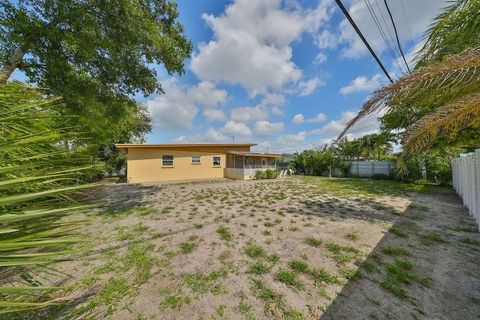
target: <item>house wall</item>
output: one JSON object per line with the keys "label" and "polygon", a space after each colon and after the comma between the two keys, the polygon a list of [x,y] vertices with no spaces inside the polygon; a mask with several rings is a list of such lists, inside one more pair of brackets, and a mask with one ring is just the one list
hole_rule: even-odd
{"label": "house wall", "polygon": [[[128,182],[133,183],[165,181],[224,178],[224,169],[226,165],[226,150],[249,151],[249,147],[210,147],[196,146],[188,148],[128,148],[127,173]],[[162,155],[174,155],[174,164],[172,167],[162,166]],[[216,167],[213,166],[213,156],[220,156],[221,160],[220,166]],[[201,157],[201,164],[192,164],[191,160],[193,155]]]}

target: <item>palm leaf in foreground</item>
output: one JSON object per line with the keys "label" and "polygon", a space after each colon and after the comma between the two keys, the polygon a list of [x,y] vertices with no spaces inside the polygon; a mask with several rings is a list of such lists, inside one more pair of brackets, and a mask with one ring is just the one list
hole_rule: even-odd
{"label": "palm leaf in foreground", "polygon": [[62,106],[59,98],[50,99],[43,97],[41,92],[18,83],[0,84],[0,313],[22,312],[62,302],[55,279],[42,280],[38,278],[40,266],[49,264],[66,256],[80,239],[72,230],[74,223],[61,220],[62,217],[83,211],[90,207],[76,202],[73,195],[80,190],[91,186],[82,182],[93,167],[86,152],[79,148],[65,149],[61,143],[65,140],[82,139],[70,129],[68,134],[56,124],[61,123],[58,111]]}
{"label": "palm leaf in foreground", "polygon": [[[425,150],[434,146],[439,140],[456,141],[460,135],[469,135],[473,141],[477,141],[480,137],[480,95],[473,95],[465,99],[444,106],[435,111],[435,112],[424,117],[412,125],[405,136],[403,148],[406,154],[411,154]],[[464,147],[468,147],[468,142],[465,143]]]}

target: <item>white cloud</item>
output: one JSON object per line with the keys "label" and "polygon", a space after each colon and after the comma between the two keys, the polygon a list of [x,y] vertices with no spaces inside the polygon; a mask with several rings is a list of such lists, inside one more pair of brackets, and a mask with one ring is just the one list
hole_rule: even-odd
{"label": "white cloud", "polygon": [[225,120],[226,116],[224,111],[220,109],[210,108],[208,108],[203,111],[203,113],[204,117],[209,121],[221,121]]}
{"label": "white cloud", "polygon": [[315,58],[314,60],[314,64],[321,64],[326,61],[327,61],[327,55],[321,52],[319,52]]}
{"label": "white cloud", "polygon": [[308,123],[318,123],[323,121],[326,120],[327,116],[323,113],[320,113],[315,116],[315,117],[307,119],[306,120],[303,114],[297,114],[293,117],[292,122],[297,125],[299,125],[305,122]]}
{"label": "white cloud", "polygon": [[307,131],[300,131],[299,133],[283,135],[277,138],[276,144],[280,149],[287,150],[293,148],[295,148],[295,150],[300,149],[304,142],[307,135]]}
{"label": "white cloud", "polygon": [[246,124],[240,122],[236,122],[231,120],[226,122],[224,126],[221,130],[221,132],[227,135],[234,136],[248,136],[252,135],[252,131],[251,130]]}
{"label": "white cloud", "polygon": [[[432,20],[448,2],[447,0],[404,0],[400,1],[388,1],[398,31],[400,39],[403,45],[408,40],[415,40],[426,31]],[[363,0],[351,0],[351,5],[348,11],[370,44],[377,53],[380,53],[387,49],[379,31],[374,23],[367,6]],[[357,58],[368,53],[367,49],[348,21],[344,19],[340,24],[340,34],[336,36],[346,45],[342,51],[342,56],[349,58]],[[372,4],[372,7],[378,17],[385,17],[388,27],[380,20],[386,35],[391,43],[395,44],[395,38],[392,26],[385,7],[380,1],[378,6]],[[330,44],[328,41],[324,41],[323,45]],[[408,21],[404,18],[407,17]]]}
{"label": "white cloud", "polygon": [[320,33],[319,33],[315,40],[316,45],[320,48],[323,49],[327,48],[332,49],[336,48],[340,41],[339,37],[330,31],[328,30],[324,30]]}
{"label": "white cloud", "polygon": [[[341,118],[330,121],[322,127],[312,130],[307,134],[312,135],[317,135],[321,137],[324,141],[333,140],[337,138],[339,134],[343,131],[348,122],[356,116],[357,112],[355,111],[345,111],[341,113]],[[365,117],[359,120],[349,131],[347,136],[351,139],[379,131],[379,123],[378,118],[382,116],[383,112],[378,114],[372,114]]]}
{"label": "white cloud", "polygon": [[327,116],[323,113],[321,113],[317,114],[314,118],[308,119],[306,121],[306,122],[313,123],[318,123],[323,121],[326,120]]}
{"label": "white cloud", "polygon": [[305,10],[289,7],[282,7],[282,0],[238,0],[227,6],[224,14],[217,16],[203,14],[203,18],[214,33],[214,39],[206,43],[199,45],[199,52],[192,57],[191,69],[201,80],[222,81],[243,86],[252,95],[265,93],[270,89],[282,89],[285,84],[295,82],[301,78],[302,73],[292,60],[292,42],[300,39],[303,32],[315,32],[319,27],[321,23],[329,19],[328,6],[329,1],[323,1],[313,10]]}
{"label": "white cloud", "polygon": [[376,74],[370,78],[370,79],[364,76],[360,76],[356,78],[348,85],[341,88],[339,92],[343,95],[346,95],[357,92],[368,91],[366,92],[372,91],[377,88],[382,84],[382,75]]}
{"label": "white cloud", "polygon": [[258,105],[254,107],[243,107],[235,108],[231,110],[231,119],[238,122],[251,122],[265,120],[267,119],[269,114],[267,107],[262,105]]}
{"label": "white cloud", "polygon": [[294,124],[299,125],[303,123],[304,121],[304,116],[301,114],[297,114],[293,117],[292,121]]}
{"label": "white cloud", "polygon": [[284,126],[283,122],[278,122],[274,123],[267,121],[259,121],[255,123],[255,134],[259,136],[263,136],[263,137],[271,135],[272,133],[279,132],[283,130]]}
{"label": "white cloud", "polygon": [[156,96],[155,98],[146,102],[146,105],[152,118],[154,126],[161,128],[175,130],[190,129],[194,126],[192,123],[198,112],[198,106],[214,107],[226,102],[228,95],[226,91],[218,89],[211,83],[207,82],[202,82],[192,87],[183,86],[174,80],[170,80],[163,83],[165,94]]}
{"label": "white cloud", "polygon": [[215,85],[212,82],[204,81],[190,88],[187,93],[193,101],[195,101],[202,105],[206,107],[212,108],[224,103],[227,101],[228,95],[227,91],[221,89],[217,89]]}
{"label": "white cloud", "polygon": [[311,79],[306,81],[300,81],[298,85],[299,93],[300,96],[306,96],[311,94],[315,91],[317,87],[325,84],[319,77],[315,77]]}

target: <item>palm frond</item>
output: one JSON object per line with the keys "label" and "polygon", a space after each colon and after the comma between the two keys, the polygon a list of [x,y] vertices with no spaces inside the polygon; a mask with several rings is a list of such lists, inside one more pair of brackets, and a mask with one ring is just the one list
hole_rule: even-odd
{"label": "palm frond", "polygon": [[75,222],[61,220],[68,214],[78,213],[91,207],[79,203],[73,199],[72,195],[81,190],[95,185],[82,183],[94,167],[89,156],[80,148],[66,150],[63,146],[63,140],[84,139],[78,128],[62,128],[57,125],[61,122],[58,110],[62,107],[60,98],[45,98],[39,90],[18,83],[0,84],[0,313],[25,311],[61,302],[61,298],[56,295],[59,288],[41,285],[41,279],[35,279],[36,265],[46,265],[63,258],[73,250],[73,245],[81,239],[74,232]]}
{"label": "palm frond", "polygon": [[444,61],[429,64],[414,71],[411,75],[407,75],[392,84],[381,88],[374,92],[373,96],[365,103],[360,111],[346,126],[337,139],[341,138],[356,122],[368,115],[383,109],[388,109],[383,118],[388,118],[392,112],[406,114],[411,118],[417,120],[444,104],[452,102],[460,96],[470,95],[480,91],[480,49],[468,49],[461,53],[450,57]]}
{"label": "palm frond", "polygon": [[[407,132],[404,138],[404,152],[407,154],[423,151],[435,145],[438,140],[457,140],[460,134],[468,133],[468,129],[480,132],[480,102],[480,95],[471,95],[471,96],[451,104],[448,104],[439,108],[433,113],[426,116],[415,122]],[[477,139],[480,137],[477,134]]]}
{"label": "palm frond", "polygon": [[449,6],[444,9],[442,13],[437,16],[426,33],[425,43],[416,58],[418,68],[430,62],[443,60],[444,58],[461,52],[468,48],[476,48],[480,47],[480,0],[458,0],[452,2]]}

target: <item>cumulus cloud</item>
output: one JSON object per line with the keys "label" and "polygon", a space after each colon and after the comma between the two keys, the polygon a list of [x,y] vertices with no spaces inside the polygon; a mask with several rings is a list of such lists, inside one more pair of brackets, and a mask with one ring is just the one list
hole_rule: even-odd
{"label": "cumulus cloud", "polygon": [[304,32],[315,32],[319,27],[321,23],[329,19],[327,2],[322,1],[314,10],[304,10],[300,8],[282,7],[282,0],[238,0],[227,6],[224,14],[217,16],[204,14],[203,18],[214,33],[214,39],[199,46],[199,52],[192,57],[191,69],[201,80],[222,81],[243,86],[252,95],[265,93],[270,89],[281,89],[285,84],[298,81],[302,77],[302,72],[292,60],[292,42],[301,38]]}
{"label": "cumulus cloud", "polygon": [[293,117],[292,121],[294,124],[299,125],[303,123],[304,121],[304,116],[301,114],[297,114]]}
{"label": "cumulus cloud", "polygon": [[283,122],[277,122],[273,123],[268,121],[259,121],[255,123],[255,134],[258,136],[264,137],[269,136],[275,132],[279,132],[283,130],[284,126]]}
{"label": "cumulus cloud", "polygon": [[364,76],[360,76],[356,78],[348,85],[343,87],[339,90],[342,95],[346,95],[357,92],[368,91],[366,92],[372,91],[377,88],[382,84],[382,75],[376,74],[370,78]]}
{"label": "cumulus cloud", "polygon": [[266,106],[262,105],[258,105],[254,107],[243,107],[235,108],[231,110],[231,120],[239,122],[251,122],[263,120],[267,119],[269,114]]}
{"label": "cumulus cloud", "polygon": [[292,148],[296,150],[300,149],[304,142],[307,135],[307,131],[301,131],[295,134],[291,134],[283,135],[277,138],[276,144],[279,149],[284,150],[288,150],[292,149]]}
{"label": "cumulus cloud", "polygon": [[249,136],[253,135],[251,130],[245,123],[232,121],[233,120],[230,120],[226,122],[224,126],[221,130],[221,132],[227,135],[234,136]]}
{"label": "cumulus cloud", "polygon": [[299,125],[303,123],[318,123],[323,121],[326,120],[327,116],[323,113],[319,113],[314,117],[313,118],[305,119],[304,115],[302,114],[297,114],[293,117],[292,122],[297,125]]}
{"label": "cumulus cloud", "polygon": [[[314,135],[318,136],[324,140],[324,141],[333,140],[337,138],[339,134],[343,131],[348,122],[354,118],[358,112],[356,111],[344,111],[338,119],[331,120],[327,124],[322,127],[312,130],[307,133],[310,135]],[[383,112],[378,114],[372,114],[363,118],[356,123],[349,131],[347,137],[351,139],[379,131],[379,123],[378,118],[382,116]]]}
{"label": "cumulus cloud", "polygon": [[325,84],[319,77],[315,77],[311,79],[306,81],[301,81],[298,83],[299,95],[302,96],[306,96],[311,94],[315,91],[317,87]]}
{"label": "cumulus cloud", "polygon": [[228,95],[225,90],[217,89],[211,82],[201,82],[198,84],[190,87],[182,85],[173,80],[164,82],[163,86],[166,94],[156,96],[155,98],[146,102],[146,105],[152,118],[154,126],[159,128],[176,130],[189,129],[193,127],[193,121],[197,114],[199,105],[212,108],[224,103],[227,101]]}
{"label": "cumulus cloud", "polygon": [[207,120],[208,121],[221,121],[225,120],[226,116],[224,111],[220,109],[208,108],[203,111],[203,115]]}

